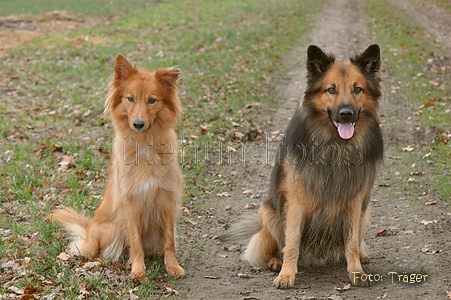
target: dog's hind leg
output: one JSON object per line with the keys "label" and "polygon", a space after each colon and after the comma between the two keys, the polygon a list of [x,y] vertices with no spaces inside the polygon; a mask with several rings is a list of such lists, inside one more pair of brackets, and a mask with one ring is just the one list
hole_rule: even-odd
{"label": "dog's hind leg", "polygon": [[268,228],[263,227],[260,231],[253,236],[249,242],[248,246],[243,256],[243,260],[244,259],[254,266],[265,267],[270,267],[271,269],[275,269],[280,268],[280,260],[276,256],[278,250],[278,246],[276,242],[267,229]]}
{"label": "dog's hind leg", "polygon": [[276,238],[279,225],[275,211],[271,208],[269,204],[265,203],[258,211],[261,228],[258,232],[251,237],[247,248],[243,256],[244,259],[254,266],[264,267],[268,267],[274,270],[280,269],[281,262],[277,255],[279,251],[279,244]]}

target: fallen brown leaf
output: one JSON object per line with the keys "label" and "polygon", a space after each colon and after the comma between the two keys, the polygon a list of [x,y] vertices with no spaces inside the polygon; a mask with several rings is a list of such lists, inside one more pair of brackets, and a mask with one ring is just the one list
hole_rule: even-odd
{"label": "fallen brown leaf", "polygon": [[419,176],[425,174],[421,171],[417,171],[415,172],[410,172],[409,174],[412,176]]}
{"label": "fallen brown leaf", "polygon": [[40,293],[43,291],[42,287],[36,286],[27,286],[24,290],[24,294],[29,295],[33,294]]}
{"label": "fallen brown leaf", "polygon": [[385,229],[381,231],[376,233],[376,236],[379,237],[387,234],[388,230]]}
{"label": "fallen brown leaf", "polygon": [[250,190],[247,190],[241,193],[248,195],[249,196],[250,196],[255,194],[253,190],[249,189]]}
{"label": "fallen brown leaf", "polygon": [[201,130],[200,131],[201,134],[206,135],[204,134],[208,133],[209,130],[208,129],[209,126],[207,125],[200,125]]}
{"label": "fallen brown leaf", "polygon": [[250,204],[246,204],[245,207],[247,209],[254,209],[258,206],[254,203],[248,203]]}
{"label": "fallen brown leaf", "polygon": [[64,261],[67,261],[71,256],[65,252],[60,253],[57,257],[58,258],[59,258]]}
{"label": "fallen brown leaf", "polygon": [[427,100],[423,101],[423,103],[425,106],[429,106],[431,105],[436,101],[437,97],[433,97]]}

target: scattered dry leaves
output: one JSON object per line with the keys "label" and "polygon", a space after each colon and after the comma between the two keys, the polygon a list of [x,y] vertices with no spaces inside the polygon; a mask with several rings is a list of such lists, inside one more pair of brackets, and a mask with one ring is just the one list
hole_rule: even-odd
{"label": "scattered dry leaves", "polygon": [[231,197],[231,196],[230,192],[222,192],[215,195],[218,195],[216,196],[223,197]]}
{"label": "scattered dry leaves", "polygon": [[441,252],[441,250],[434,250],[427,247],[424,247],[419,251],[426,254],[436,254]]}

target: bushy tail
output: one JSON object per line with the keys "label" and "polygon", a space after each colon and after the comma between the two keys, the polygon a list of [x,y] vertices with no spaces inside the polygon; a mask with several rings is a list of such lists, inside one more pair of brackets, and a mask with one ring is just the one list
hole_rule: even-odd
{"label": "bushy tail", "polygon": [[260,231],[261,227],[257,214],[253,214],[247,216],[241,220],[237,223],[232,225],[230,229],[226,230],[228,231],[219,237],[219,240],[223,241],[227,241],[239,243],[248,243],[251,237],[259,231]]}
{"label": "bushy tail", "polygon": [[82,243],[86,241],[87,231],[91,218],[82,213],[79,213],[73,209],[69,208],[60,209],[52,210],[50,214],[45,218],[52,222],[61,224],[63,226],[69,231],[72,241],[69,246],[69,250],[71,254],[78,255],[86,255],[82,249]]}
{"label": "bushy tail", "polygon": [[242,258],[247,261],[252,265],[258,267],[265,268],[276,262],[279,251],[279,242],[280,231],[283,227],[277,214],[268,204],[264,204],[259,210],[258,215],[249,216],[232,226],[224,235],[219,237],[220,240],[239,242],[248,244]]}

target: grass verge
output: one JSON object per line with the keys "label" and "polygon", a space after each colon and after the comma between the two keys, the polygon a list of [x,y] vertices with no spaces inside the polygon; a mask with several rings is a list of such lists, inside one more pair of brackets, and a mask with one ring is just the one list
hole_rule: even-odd
{"label": "grass verge", "polygon": [[428,0],[431,2],[435,4],[445,8],[449,10],[451,10],[451,3],[449,1],[445,0]]}
{"label": "grass verge", "polygon": [[158,1],[138,0],[109,0],[108,2],[100,1],[78,0],[80,1],[60,0],[22,0],[19,6],[16,1],[2,1],[2,7],[0,14],[4,16],[15,14],[40,14],[38,13],[59,10],[65,10],[94,17],[111,16],[126,13],[141,8],[157,5]]}
{"label": "grass verge", "polygon": [[433,130],[436,134],[434,141],[430,142],[421,149],[416,161],[424,161],[433,166],[431,174],[426,174],[430,180],[429,185],[432,192],[437,193],[441,199],[446,200],[451,198],[450,180],[449,176],[451,167],[451,150],[449,142],[450,138],[451,88],[449,84],[451,77],[450,61],[451,57],[440,49],[431,36],[424,31],[418,24],[402,10],[389,1],[384,0],[380,1],[371,0],[368,4],[367,11],[371,19],[370,26],[373,30],[384,51],[384,57],[387,58],[395,77],[400,81],[401,87],[400,94],[404,96],[407,101],[411,101],[417,109],[412,116],[417,131]]}

